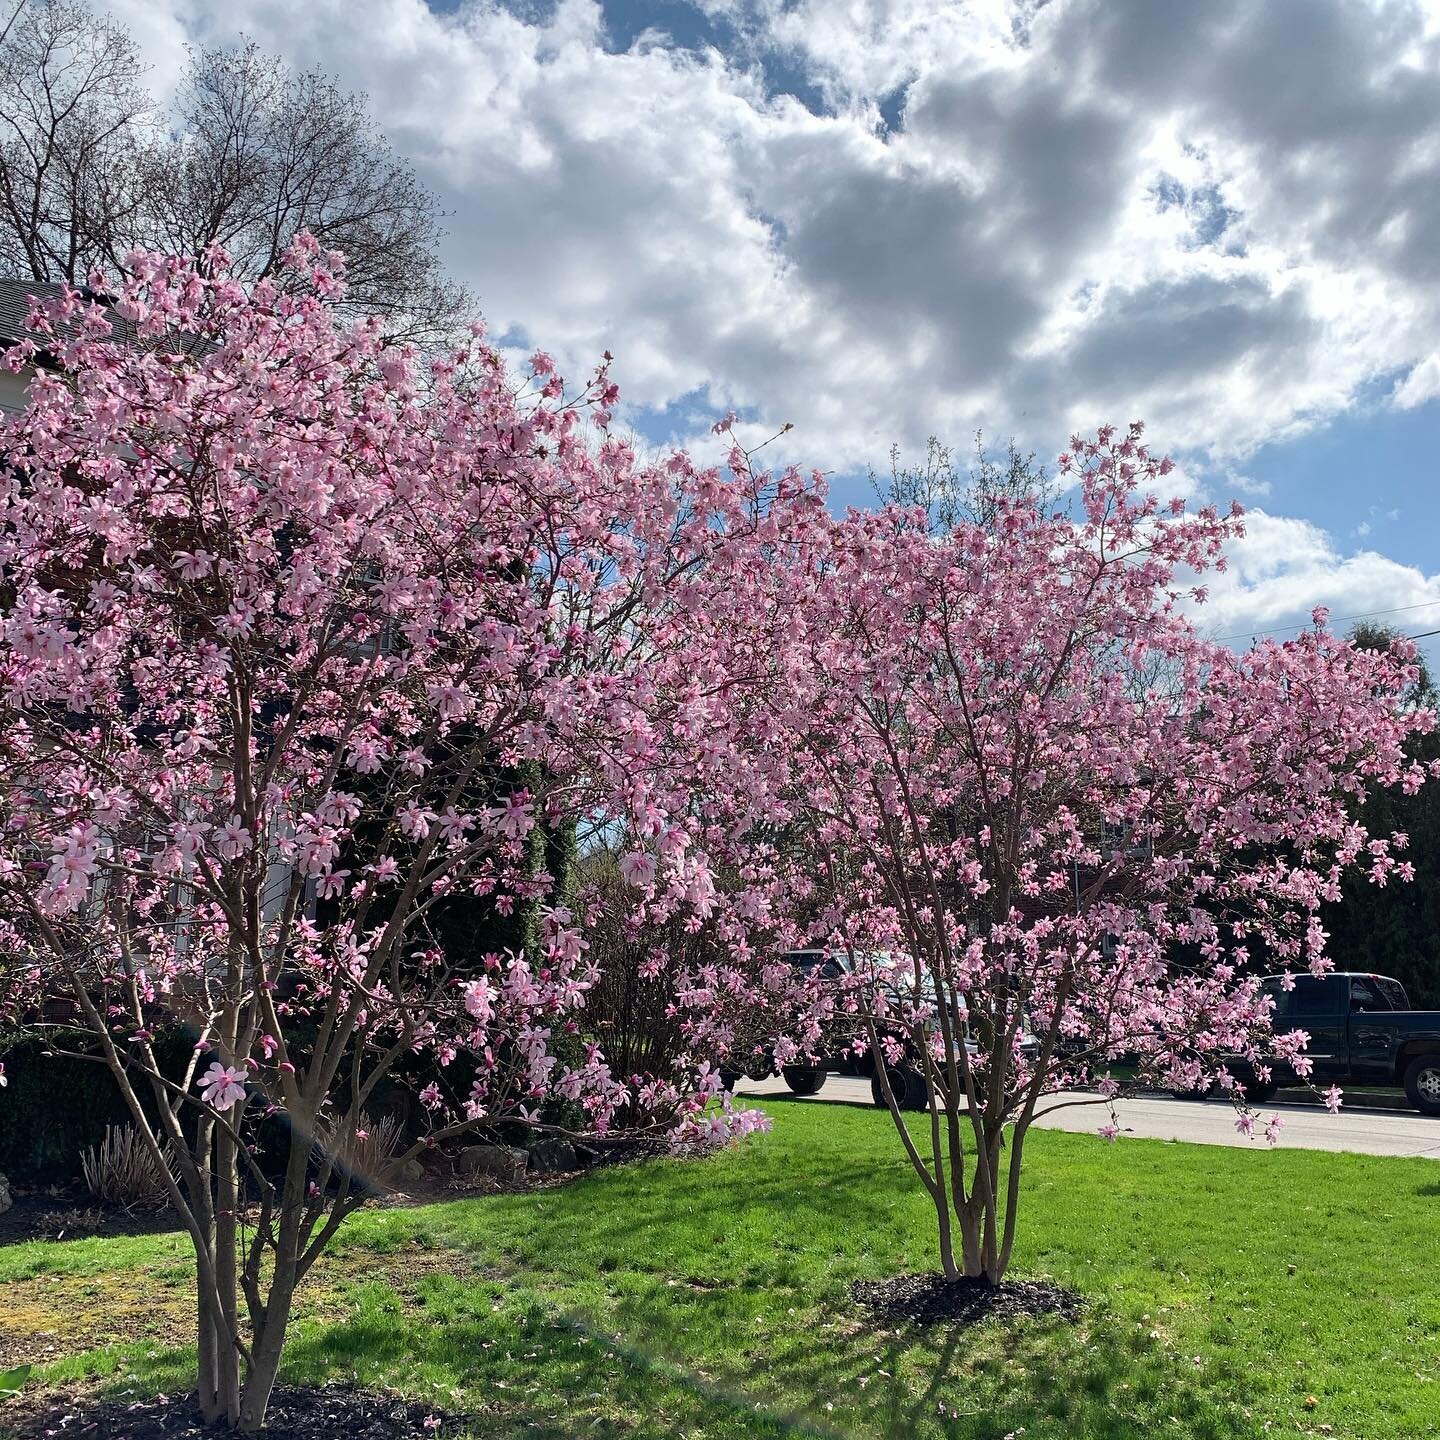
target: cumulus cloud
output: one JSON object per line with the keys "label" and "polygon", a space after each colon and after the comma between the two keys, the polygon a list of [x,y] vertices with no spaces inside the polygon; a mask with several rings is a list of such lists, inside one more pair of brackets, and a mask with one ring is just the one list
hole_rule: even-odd
{"label": "cumulus cloud", "polygon": [[[302,65],[320,64],[370,95],[379,120],[453,210],[447,260],[478,291],[495,331],[552,350],[574,374],[611,348],[633,420],[652,436],[691,440],[731,406],[765,434],[794,421],[789,453],[834,471],[863,472],[897,442],[913,454],[931,433],[954,440],[980,428],[1050,453],[1074,430],[1143,416],[1156,443],[1187,453],[1202,473],[1233,471],[1255,447],[1304,434],[1383,386],[1399,408],[1440,397],[1440,247],[1440,41],[1434,11],[1416,0],[1210,0],[696,0],[659,9],[643,33],[594,0],[471,0],[432,9],[419,0],[231,0],[120,0],[164,83],[178,72],[185,40],[230,40],[241,30]],[[1379,585],[1367,608],[1434,582],[1374,555],[1345,557],[1306,522],[1263,516],[1227,605],[1260,621],[1285,599],[1307,608]],[[1264,484],[1232,474],[1232,488],[1263,498]]]}
{"label": "cumulus cloud", "polygon": [[983,426],[1050,449],[1073,427],[1143,415],[1166,444],[1227,456],[1297,433],[1345,409],[1375,377],[1405,372],[1395,403],[1418,404],[1440,384],[1430,346],[1440,305],[1440,49],[1424,8],[1411,2],[1162,4],[1147,0],[989,0],[964,6],[933,0],[699,0],[694,10],[726,48],[682,43],[652,28],[619,49],[615,17],[590,0],[513,8],[472,0],[442,14],[417,0],[240,0],[223,10],[191,0],[129,4],[162,77],[173,74],[179,43],[246,32],[302,63],[321,63],[370,94],[381,121],[454,207],[450,260],[479,291],[496,326],[521,330],[580,365],[612,347],[631,402],[659,412],[688,400],[797,425],[795,445],[832,468],[862,468],[890,445]]}
{"label": "cumulus cloud", "polygon": [[1339,627],[1349,617],[1374,613],[1408,627],[1428,629],[1440,624],[1440,572],[1428,575],[1415,566],[1404,565],[1368,548],[1347,556],[1340,554],[1331,536],[1310,521],[1253,510],[1244,517],[1246,535],[1230,549],[1228,571],[1207,578],[1208,599],[1196,617],[1211,634],[1239,642],[1267,631],[1299,626],[1315,604],[1327,605]]}

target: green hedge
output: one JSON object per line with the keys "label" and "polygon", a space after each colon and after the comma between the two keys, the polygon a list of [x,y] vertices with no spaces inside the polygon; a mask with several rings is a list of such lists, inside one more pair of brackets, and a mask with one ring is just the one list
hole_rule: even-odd
{"label": "green hedge", "polygon": [[[0,1061],[5,1065],[6,1088],[0,1092],[0,1172],[22,1187],[79,1180],[82,1151],[101,1143],[107,1126],[128,1123],[130,1114],[107,1067],[98,1061],[46,1054],[50,1044],[36,1035],[20,1035],[0,1040]],[[156,1039],[157,1052],[166,1071],[181,1074],[193,1042],[179,1030]],[[66,1042],[69,1049],[88,1052],[94,1044],[81,1036]]]}

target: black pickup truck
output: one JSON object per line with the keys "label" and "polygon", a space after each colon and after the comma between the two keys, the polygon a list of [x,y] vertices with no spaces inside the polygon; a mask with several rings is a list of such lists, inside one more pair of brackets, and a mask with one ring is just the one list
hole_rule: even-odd
{"label": "black pickup truck", "polygon": [[[1391,977],[1346,971],[1319,978],[1305,973],[1293,976],[1293,988],[1287,990],[1281,975],[1266,977],[1262,987],[1275,999],[1274,1028],[1277,1033],[1304,1030],[1311,1036],[1305,1052],[1313,1062],[1314,1082],[1403,1087],[1409,1100],[1422,1114],[1440,1116],[1440,1011],[1411,1011],[1404,987]],[[1278,1064],[1269,1083],[1246,1086],[1252,1099],[1262,1102],[1295,1076]]]}

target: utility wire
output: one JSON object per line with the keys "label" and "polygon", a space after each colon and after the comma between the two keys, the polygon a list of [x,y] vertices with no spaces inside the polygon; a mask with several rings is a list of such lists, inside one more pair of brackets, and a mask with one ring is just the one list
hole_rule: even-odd
{"label": "utility wire", "polygon": [[[1330,618],[1327,623],[1336,624],[1400,613],[1440,605],[1439,599],[1385,610],[1360,613]],[[1216,644],[1231,640],[1253,638],[1257,636],[1306,629],[1308,623],[1302,622],[1296,625],[1265,628],[1216,637]],[[1418,636],[1406,637],[1413,639],[1436,634],[1440,631],[1430,631]]]}

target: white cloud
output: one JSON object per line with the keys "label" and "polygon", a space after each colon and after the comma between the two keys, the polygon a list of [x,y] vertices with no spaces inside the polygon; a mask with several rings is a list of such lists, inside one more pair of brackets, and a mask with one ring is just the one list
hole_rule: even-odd
{"label": "white cloud", "polygon": [[[590,0],[513,10],[474,0],[442,15],[417,0],[239,0],[222,10],[198,0],[125,0],[162,77],[173,75],[182,38],[230,38],[241,29],[301,63],[320,63],[370,94],[381,121],[454,207],[449,259],[477,289],[496,327],[520,327],[579,368],[610,347],[630,402],[661,409],[699,392],[705,409],[748,408],[768,427],[795,421],[794,450],[829,468],[864,468],[896,441],[916,448],[930,432],[961,436],[977,425],[1050,450],[1072,429],[1143,415],[1162,444],[1234,457],[1344,411],[1367,381],[1407,371],[1395,403],[1420,403],[1436,373],[1430,352],[1440,311],[1440,53],[1421,10],[1407,1],[1156,6],[1147,0],[991,0],[965,5],[926,0],[706,0],[705,9],[734,38],[726,53],[679,49],[651,31],[624,54],[607,47],[606,15]],[[818,115],[775,89],[782,83],[824,99]],[[882,135],[881,103],[904,114],[899,130]]]}
{"label": "white cloud", "polygon": [[1397,382],[1391,397],[1396,407],[1402,409],[1412,409],[1440,396],[1440,355],[1432,354],[1412,368],[1402,381]]}
{"label": "white cloud", "polygon": [[[609,17],[594,0],[514,5],[468,0],[442,15],[418,0],[120,0],[164,85],[180,71],[183,42],[251,36],[301,65],[320,64],[369,94],[380,122],[452,208],[448,261],[477,291],[494,329],[546,346],[576,375],[608,347],[633,415],[655,410],[686,441],[732,404],[764,435],[794,421],[787,454],[835,471],[881,465],[892,441],[917,454],[930,433],[961,442],[975,427],[1050,452],[1073,430],[1144,416],[1155,443],[1191,453],[1193,474],[1229,474],[1216,488],[1264,499],[1270,484],[1235,471],[1256,446],[1296,436],[1353,407],[1366,388],[1396,376],[1392,404],[1410,408],[1440,396],[1440,43],[1433,13],[1411,0],[1214,0],[1198,7],[1133,0],[697,0],[724,48],[680,48],[655,29],[617,50],[621,6]],[[1224,630],[1292,623],[1323,602],[1339,616],[1440,597],[1440,580],[1368,550],[1348,557],[1315,525],[1258,511],[1206,614]],[[677,0],[666,27],[683,31]]]}
{"label": "white cloud", "polygon": [[1230,471],[1226,478],[1228,487],[1241,494],[1256,498],[1262,498],[1271,494],[1272,486],[1270,481],[1257,480],[1252,477]]}
{"label": "white cloud", "polygon": [[1407,616],[1416,620],[1416,629],[1434,628],[1420,621],[1440,622],[1440,572],[1431,575],[1368,549],[1343,557],[1326,531],[1305,520],[1253,510],[1244,517],[1246,535],[1230,548],[1228,571],[1207,578],[1209,598],[1196,617],[1212,635],[1239,639],[1304,623],[1314,605],[1327,605],[1336,625],[1353,616],[1377,614],[1408,626]]}

